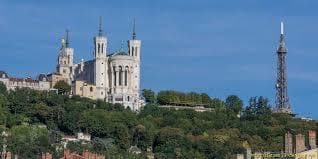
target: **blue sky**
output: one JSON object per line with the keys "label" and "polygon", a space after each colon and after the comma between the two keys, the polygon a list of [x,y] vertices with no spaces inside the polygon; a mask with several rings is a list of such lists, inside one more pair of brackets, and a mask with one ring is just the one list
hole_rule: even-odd
{"label": "blue sky", "polygon": [[46,73],[54,71],[56,60],[61,38],[64,34],[66,28],[70,29],[71,46],[75,49],[75,58],[78,62],[82,57],[86,60],[92,58],[93,38],[97,33],[99,16],[103,17],[103,28],[109,40],[108,52],[112,52],[120,49],[121,41],[131,38],[132,22],[135,16],[137,27],[137,37],[142,40],[142,87],[156,90],[173,89],[183,91],[190,91],[205,92],[212,96],[224,99],[228,95],[235,94],[240,96],[246,103],[251,96],[267,96],[274,105],[276,68],[276,56],[275,51],[278,45],[281,19],[285,22],[286,42],[289,51],[287,59],[289,92],[291,103],[294,111],[303,116],[318,118],[318,108],[316,104],[318,97],[318,48],[317,44],[318,30],[318,2],[314,0],[246,0],[242,1],[234,0],[162,0],[158,1],[144,0],[111,1],[101,0],[56,0],[52,1],[42,0],[0,0],[0,70],[6,70],[10,75],[19,77],[34,76],[40,73]]}

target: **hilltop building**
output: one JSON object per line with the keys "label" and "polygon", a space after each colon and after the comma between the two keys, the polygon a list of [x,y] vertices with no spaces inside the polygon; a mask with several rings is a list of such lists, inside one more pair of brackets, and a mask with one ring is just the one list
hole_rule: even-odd
{"label": "hilltop building", "polygon": [[108,45],[108,41],[107,37],[103,35],[101,19],[100,21],[98,34],[94,38],[93,44],[94,50],[92,51],[93,59],[86,61],[82,60],[78,63],[74,63],[74,48],[70,47],[69,32],[66,30],[66,37],[62,39],[61,47],[58,52],[56,71],[47,75],[43,74],[39,75],[38,79],[34,80],[30,78],[23,79],[13,78],[9,77],[4,71],[0,71],[0,79],[7,87],[10,90],[20,87],[26,87],[37,90],[48,90],[54,87],[57,82],[63,80],[70,84],[72,87],[72,94],[93,99],[100,99],[112,103],[119,103],[137,112],[144,103],[140,96],[140,71],[141,41],[137,39],[135,29],[135,23],[134,21],[132,39],[127,41],[127,46],[128,50],[126,53],[123,48],[120,51],[109,54],[107,51]]}

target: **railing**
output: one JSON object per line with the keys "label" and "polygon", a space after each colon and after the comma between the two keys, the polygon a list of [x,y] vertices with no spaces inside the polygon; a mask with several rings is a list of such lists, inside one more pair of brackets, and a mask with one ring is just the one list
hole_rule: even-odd
{"label": "railing", "polygon": [[159,105],[160,108],[166,108],[178,110],[181,109],[189,109],[199,112],[203,112],[207,111],[208,112],[213,112],[214,110],[214,108],[206,108],[202,106],[190,106],[192,107],[188,106],[184,106],[168,105]]}

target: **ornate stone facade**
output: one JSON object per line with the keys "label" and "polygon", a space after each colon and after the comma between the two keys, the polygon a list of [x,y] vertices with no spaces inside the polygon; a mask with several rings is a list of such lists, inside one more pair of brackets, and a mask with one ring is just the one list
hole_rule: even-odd
{"label": "ornate stone facade", "polygon": [[140,97],[140,57],[141,41],[136,39],[135,31],[134,30],[132,39],[127,42],[128,51],[126,53],[123,48],[119,51],[108,55],[107,49],[108,45],[107,41],[107,37],[103,36],[102,30],[100,25],[99,33],[94,38],[93,47],[94,45],[93,55],[93,59],[86,61],[82,60],[76,64],[73,63],[74,49],[69,46],[68,31],[65,40],[62,40],[62,46],[59,51],[57,68],[56,73],[57,74],[70,84],[72,84],[72,91],[74,94],[94,99],[101,99],[108,102],[121,104],[135,111],[139,110],[143,103]]}
{"label": "ornate stone facade", "polygon": [[70,84],[72,87],[72,94],[94,99],[100,99],[112,103],[118,103],[130,108],[131,110],[138,111],[144,102],[140,96],[140,69],[141,41],[136,39],[135,26],[134,29],[132,39],[127,41],[127,51],[125,52],[123,46],[120,51],[109,54],[107,51],[108,44],[107,37],[103,36],[102,30],[100,25],[98,36],[95,36],[93,42],[94,50],[92,51],[93,59],[86,61],[82,60],[78,63],[74,63],[74,49],[70,47],[68,31],[66,33],[66,37],[62,39],[62,45],[58,52],[56,71],[47,75],[40,75],[38,79],[34,80],[30,78],[22,79],[11,78],[4,72],[0,70],[0,80],[6,85],[8,89],[14,89],[18,87],[26,87],[37,90],[51,90],[57,82],[63,80]]}

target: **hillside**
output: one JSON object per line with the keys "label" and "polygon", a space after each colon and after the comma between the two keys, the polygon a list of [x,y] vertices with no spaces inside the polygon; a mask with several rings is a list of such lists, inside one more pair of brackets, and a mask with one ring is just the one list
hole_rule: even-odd
{"label": "hillside", "polygon": [[[134,112],[119,105],[114,105],[101,101],[96,101],[76,96],[70,97],[47,92],[41,92],[28,89],[18,89],[14,91],[7,91],[4,86],[0,84],[0,129],[9,135],[0,137],[0,145],[7,144],[7,149],[23,158],[33,158],[41,152],[52,152],[56,158],[62,153],[54,147],[61,147],[61,135],[73,135],[79,132],[90,133],[93,139],[90,143],[83,145],[74,142],[68,145],[69,150],[81,152],[84,148],[100,154],[105,154],[107,158],[146,158],[147,150],[153,152],[156,158],[209,158],[221,159],[244,150],[243,143],[247,141],[253,151],[267,151],[280,152],[283,148],[283,136],[286,130],[305,133],[309,130],[316,130],[316,123],[312,121],[305,121],[283,114],[271,114],[270,107],[267,99],[263,97],[252,97],[245,107],[238,96],[229,96],[225,101],[211,98],[205,95],[200,96],[193,96],[192,100],[186,100],[191,102],[195,101],[214,109],[214,112],[196,112],[192,110],[171,110],[157,107],[158,101],[163,102],[165,98],[161,98],[160,93],[156,94],[150,90],[144,90],[143,94],[148,104],[138,113]],[[142,153],[133,155],[128,149],[136,145]],[[168,94],[170,102],[180,102],[171,100]],[[2,146],[0,146],[0,152],[2,152]],[[240,112],[240,117],[236,116]],[[202,99],[194,99],[197,97]]]}

